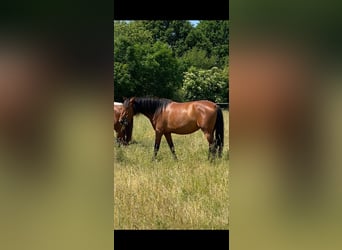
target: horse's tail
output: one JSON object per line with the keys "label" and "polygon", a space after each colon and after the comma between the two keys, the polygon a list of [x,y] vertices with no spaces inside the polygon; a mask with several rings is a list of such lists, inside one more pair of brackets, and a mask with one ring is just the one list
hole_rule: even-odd
{"label": "horse's tail", "polygon": [[224,123],[222,111],[220,107],[218,105],[217,107],[217,114],[215,126],[215,146],[216,150],[218,147],[218,152],[220,158],[222,156],[222,152],[224,143]]}

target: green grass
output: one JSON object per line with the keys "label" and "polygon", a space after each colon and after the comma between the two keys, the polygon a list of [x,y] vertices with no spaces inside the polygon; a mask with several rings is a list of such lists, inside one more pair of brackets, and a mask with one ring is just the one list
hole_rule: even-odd
{"label": "green grass", "polygon": [[135,117],[133,133],[133,144],[126,147],[119,147],[115,144],[114,153],[114,229],[229,229],[229,211],[228,178],[229,169],[228,112],[224,110],[225,132],[225,143],[223,157],[210,164],[208,160],[208,144],[203,134],[200,130],[192,134],[186,135],[180,135],[172,134],[178,160],[174,161],[165,138],[163,136],[156,161],[152,162],[154,139],[154,131],[148,119],[142,115]]}

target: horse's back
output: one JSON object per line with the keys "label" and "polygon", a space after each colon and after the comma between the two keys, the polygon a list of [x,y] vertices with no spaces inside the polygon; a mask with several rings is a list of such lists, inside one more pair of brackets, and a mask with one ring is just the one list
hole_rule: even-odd
{"label": "horse's back", "polygon": [[200,100],[198,101],[185,102],[184,104],[186,105],[184,106],[188,108],[188,109],[192,109],[195,113],[216,113],[217,104],[211,101],[205,100]]}
{"label": "horse's back", "polygon": [[190,116],[195,116],[201,114],[206,114],[215,113],[216,115],[217,104],[213,102],[206,100],[199,100],[199,101],[179,102],[172,102],[168,105],[166,109],[169,112],[174,113],[181,113],[185,114],[186,113]]}
{"label": "horse's back", "polygon": [[217,104],[211,101],[207,100],[201,100],[199,101],[194,101],[194,104],[199,106],[203,106],[211,109],[215,109],[217,108]]}
{"label": "horse's back", "polygon": [[210,123],[209,127],[212,127],[216,118],[216,109],[217,105],[211,101],[203,100],[198,101],[182,102],[172,102],[168,105],[163,113],[162,120],[161,124],[166,124],[166,130],[174,133],[181,134],[185,134],[194,132],[200,128],[207,127],[209,122]]}
{"label": "horse's back", "polygon": [[197,100],[197,101],[179,102],[173,102],[169,103],[180,108],[187,108],[193,106],[203,106],[211,108],[216,108],[217,104],[211,101],[207,100]]}

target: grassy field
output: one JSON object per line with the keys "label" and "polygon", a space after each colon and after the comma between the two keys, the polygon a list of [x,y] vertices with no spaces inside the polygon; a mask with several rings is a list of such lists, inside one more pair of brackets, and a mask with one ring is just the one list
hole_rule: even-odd
{"label": "grassy field", "polygon": [[148,119],[144,115],[135,116],[133,134],[133,143],[127,147],[114,146],[114,229],[229,229],[229,199],[228,192],[229,156],[229,125],[228,111],[224,111],[225,133],[225,143],[223,157],[211,163],[207,160],[208,154],[208,144],[203,134],[200,130],[192,134],[186,135],[180,135],[172,134],[178,160],[177,162],[173,160],[165,138],[162,139],[156,162],[151,161],[153,152],[154,138],[154,131]]}

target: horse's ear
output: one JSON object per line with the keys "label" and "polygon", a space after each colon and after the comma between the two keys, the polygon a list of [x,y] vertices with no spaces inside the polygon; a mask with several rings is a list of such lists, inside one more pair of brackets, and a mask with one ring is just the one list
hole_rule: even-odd
{"label": "horse's ear", "polygon": [[130,99],[130,103],[133,104],[135,100],[135,97],[133,97]]}

